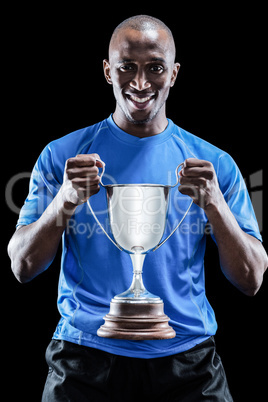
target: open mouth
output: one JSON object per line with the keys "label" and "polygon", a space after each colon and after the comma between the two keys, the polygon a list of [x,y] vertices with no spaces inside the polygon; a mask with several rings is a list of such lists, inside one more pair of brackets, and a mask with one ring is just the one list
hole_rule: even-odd
{"label": "open mouth", "polygon": [[146,96],[140,97],[137,96],[132,94],[126,94],[127,100],[136,108],[140,110],[147,108],[154,99],[155,98],[155,94],[151,94]]}

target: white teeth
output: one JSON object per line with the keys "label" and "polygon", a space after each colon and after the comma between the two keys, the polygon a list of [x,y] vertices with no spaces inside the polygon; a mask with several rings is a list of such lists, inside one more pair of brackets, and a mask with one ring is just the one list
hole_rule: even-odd
{"label": "white teeth", "polygon": [[139,103],[144,103],[150,100],[151,98],[151,96],[144,98],[139,98],[135,96],[131,95],[130,97],[131,99],[132,100]]}

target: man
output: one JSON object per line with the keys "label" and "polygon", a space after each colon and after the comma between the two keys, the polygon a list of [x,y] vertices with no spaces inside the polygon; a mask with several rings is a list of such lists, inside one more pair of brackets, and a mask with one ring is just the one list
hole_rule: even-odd
{"label": "man", "polygon": [[[61,318],[46,353],[49,372],[43,395],[43,401],[122,401],[131,394],[133,398],[141,394],[150,400],[167,401],[232,401],[221,361],[216,353],[213,336],[217,327],[214,313],[205,295],[204,275],[205,225],[209,223],[213,231],[212,235],[218,247],[222,272],[237,288],[248,295],[254,295],[260,288],[267,265],[267,256],[260,242],[261,238],[252,207],[242,176],[232,158],[223,151],[178,127],[166,117],[166,102],[170,89],[175,83],[180,66],[175,60],[175,44],[169,28],[159,20],[148,16],[136,16],[122,22],[114,31],[109,48],[109,60],[104,60],[104,72],[107,82],[112,85],[116,102],[115,112],[108,119],[89,127],[79,130],[49,144],[41,154],[33,170],[30,191],[19,217],[18,227],[9,244],[9,251],[13,272],[20,282],[27,282],[48,268],[56,253],[62,237],[63,241],[62,263],[59,284],[58,306]],[[179,192],[175,189],[171,196],[175,206],[169,210],[169,223],[174,224],[186,210],[192,197],[194,203],[181,228],[157,252],[147,254],[144,270],[144,279],[151,291],[164,299],[165,311],[177,335],[172,340],[134,341],[98,337],[97,332],[109,307],[111,297],[125,290],[131,281],[131,263],[128,255],[117,250],[98,228],[85,203],[89,199],[102,224],[106,227],[105,193],[100,190],[98,172],[102,165],[100,159],[106,163],[107,179],[121,183],[169,183],[176,166],[184,161],[180,176]]]}

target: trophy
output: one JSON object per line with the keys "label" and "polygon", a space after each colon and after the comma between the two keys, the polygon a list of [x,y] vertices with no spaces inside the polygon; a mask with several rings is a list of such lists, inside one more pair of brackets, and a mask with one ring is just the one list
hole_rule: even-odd
{"label": "trophy", "polygon": [[102,165],[102,171],[100,177],[100,185],[106,190],[109,221],[113,239],[108,234],[96,216],[88,199],[87,203],[92,215],[110,241],[120,250],[129,254],[133,265],[133,278],[129,289],[120,294],[114,296],[110,303],[110,312],[104,317],[105,323],[97,331],[98,336],[103,337],[136,340],[168,339],[175,337],[175,331],[168,323],[169,317],[164,314],[164,304],[161,298],[149,292],[144,286],[142,276],[144,259],[147,253],[156,250],[165,243],[181,224],[192,205],[192,201],[179,223],[163,241],[162,239],[166,225],[170,189],[178,185],[179,179],[178,172],[183,163],[179,164],[175,171],[177,181],[175,185],[142,184],[112,184],[104,185],[102,179],[105,169],[104,163],[99,161]]}

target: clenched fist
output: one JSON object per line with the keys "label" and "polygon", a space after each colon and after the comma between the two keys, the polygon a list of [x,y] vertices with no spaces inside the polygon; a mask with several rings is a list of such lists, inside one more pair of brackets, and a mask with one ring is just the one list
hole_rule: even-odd
{"label": "clenched fist", "polygon": [[100,189],[99,185],[100,181],[100,177],[98,175],[99,171],[98,167],[102,167],[102,163],[100,162],[100,158],[98,154],[82,154],[69,159],[66,161],[64,175],[62,189],[61,189],[64,196],[65,201],[73,204],[77,206],[87,201],[89,197],[97,193]]}
{"label": "clenched fist", "polygon": [[194,204],[195,203],[206,211],[209,207],[217,205],[223,201],[223,196],[218,183],[217,176],[212,163],[205,160],[201,160],[193,158],[190,158],[185,160],[183,169],[179,172],[180,176],[180,182],[179,191],[183,194],[190,196],[193,200]]}

